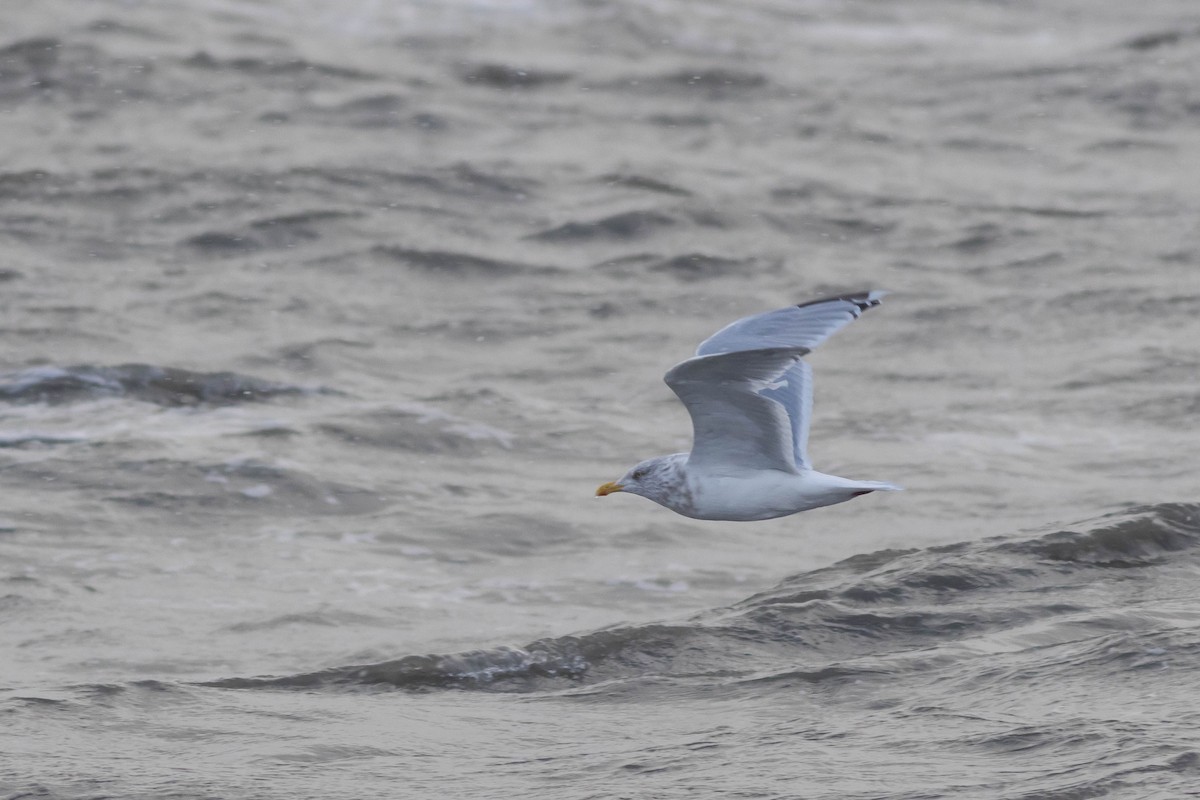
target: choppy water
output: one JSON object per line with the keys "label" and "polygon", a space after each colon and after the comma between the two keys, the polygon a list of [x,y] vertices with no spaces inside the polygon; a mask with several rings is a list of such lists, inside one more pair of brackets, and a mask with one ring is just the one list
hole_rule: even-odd
{"label": "choppy water", "polygon": [[[1195,469],[1200,381],[1200,71],[1200,11],[1191,3],[607,2],[54,1],[4,6],[0,42],[0,781],[4,798],[548,797],[993,798],[1184,798],[1200,780],[1200,494]],[[634,497],[590,495],[639,459],[688,447],[688,419],[659,377],[706,335],[736,317],[835,291],[892,289],[888,302],[817,351],[812,458],[825,472],[900,482],[909,490],[763,523],[694,523]]]}

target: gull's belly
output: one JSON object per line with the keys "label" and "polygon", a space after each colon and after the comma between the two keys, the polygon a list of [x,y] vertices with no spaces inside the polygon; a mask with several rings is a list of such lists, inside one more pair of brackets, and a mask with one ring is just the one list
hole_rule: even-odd
{"label": "gull's belly", "polygon": [[691,493],[691,508],[680,512],[697,519],[743,521],[763,520],[780,517],[823,506],[843,502],[852,498],[855,494],[843,479],[813,471],[798,474],[767,470],[736,476],[690,475],[688,482]]}

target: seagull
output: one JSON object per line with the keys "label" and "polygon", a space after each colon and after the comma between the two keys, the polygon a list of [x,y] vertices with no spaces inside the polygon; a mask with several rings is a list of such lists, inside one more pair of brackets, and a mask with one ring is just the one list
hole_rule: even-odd
{"label": "seagull", "polygon": [[902,488],[887,482],[850,480],[813,470],[806,451],[812,407],[812,371],[801,357],[867,310],[879,305],[886,292],[868,291],[825,298],[737,320],[700,343],[695,355],[671,368],[663,378],[686,407],[693,423],[692,452],[661,456],[641,462],[616,481],[599,486],[596,497],[622,492],[640,495],[682,515],[695,519],[745,521],[772,519],[843,502],[875,491],[898,491]]}

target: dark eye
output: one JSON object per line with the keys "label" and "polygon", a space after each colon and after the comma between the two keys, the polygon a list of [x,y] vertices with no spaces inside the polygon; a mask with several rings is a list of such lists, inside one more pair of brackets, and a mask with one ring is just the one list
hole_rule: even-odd
{"label": "dark eye", "polygon": [[635,480],[641,480],[646,474],[646,469],[638,469],[633,472],[632,477]]}

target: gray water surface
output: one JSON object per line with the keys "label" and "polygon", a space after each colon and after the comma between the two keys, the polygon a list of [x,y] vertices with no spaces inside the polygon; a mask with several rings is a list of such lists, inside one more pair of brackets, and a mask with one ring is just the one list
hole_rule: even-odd
{"label": "gray water surface", "polygon": [[[761,797],[766,798],[1177,798],[1193,795],[1200,771],[1200,498],[1195,469],[1200,380],[1200,15],[1193,3],[773,2],[178,0],[154,2],[10,3],[0,14],[0,781],[3,798]],[[812,354],[817,399],[809,453],[823,472],[901,483],[908,490],[761,523],[696,523],[634,497],[591,495],[641,458],[688,449],[691,425],[660,376],[705,337],[738,316],[866,287],[891,290],[886,302]]]}

